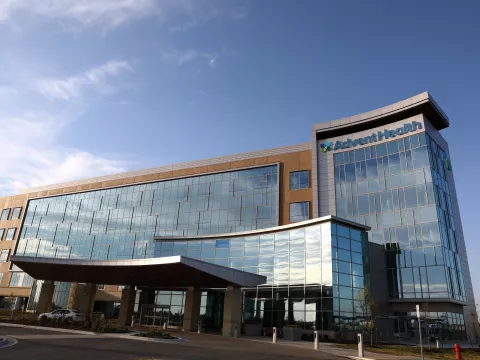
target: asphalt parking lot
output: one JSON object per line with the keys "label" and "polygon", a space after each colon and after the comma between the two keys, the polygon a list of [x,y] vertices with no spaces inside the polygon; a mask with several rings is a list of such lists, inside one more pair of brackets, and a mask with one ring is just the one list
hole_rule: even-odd
{"label": "asphalt parking lot", "polygon": [[255,360],[284,359],[340,359],[328,353],[307,349],[291,347],[211,335],[190,333],[171,333],[190,341],[175,343],[165,343],[149,342],[93,335],[81,335],[39,330],[20,328],[0,327],[0,337],[7,337],[17,339],[18,343],[12,346],[0,349],[0,359],[30,360],[34,359],[57,360],[88,360],[92,359],[113,360],[137,360],[202,359]]}

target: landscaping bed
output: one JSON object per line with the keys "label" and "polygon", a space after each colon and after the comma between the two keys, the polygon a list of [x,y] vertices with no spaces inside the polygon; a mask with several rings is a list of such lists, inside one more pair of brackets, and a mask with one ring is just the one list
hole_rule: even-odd
{"label": "landscaping bed", "polygon": [[[369,352],[403,356],[411,356],[420,357],[420,348],[415,346],[376,346],[364,345],[364,350]],[[442,360],[448,360],[455,359],[455,355],[452,349],[441,349],[424,347],[424,355],[426,358]],[[480,349],[462,349],[462,360],[480,360]],[[355,344],[337,344],[336,346],[340,348],[352,349],[356,349],[359,347]]]}
{"label": "landscaping bed", "polygon": [[155,330],[149,330],[151,331],[141,332],[133,335],[136,336],[143,337],[160,339],[173,340],[180,339],[177,337],[171,336],[170,334]]}
{"label": "landscaping bed", "polygon": [[90,320],[80,321],[75,321],[70,318],[48,318],[43,316],[39,319],[37,314],[25,312],[15,312],[13,321],[11,320],[10,313],[4,314],[0,313],[0,322],[23,325],[36,326],[74,330],[91,331],[103,333],[127,333],[131,331],[128,328],[114,325],[115,324],[108,323],[104,320],[100,320],[91,322]]}

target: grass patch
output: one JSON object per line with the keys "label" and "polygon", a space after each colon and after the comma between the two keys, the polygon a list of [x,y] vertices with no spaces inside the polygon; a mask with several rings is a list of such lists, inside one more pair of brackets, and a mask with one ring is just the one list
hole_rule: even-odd
{"label": "grass patch", "polygon": [[[364,347],[365,351],[394,355],[420,357],[420,348],[412,346],[373,346],[365,345]],[[455,359],[455,355],[452,349],[439,349],[433,348],[429,349],[424,347],[424,356],[428,358],[442,360],[448,360]],[[463,349],[462,354],[462,360],[480,360],[480,349]],[[357,344],[337,344],[336,347],[347,349],[357,349]]]}
{"label": "grass patch", "polygon": [[134,335],[134,336],[147,337],[151,338],[168,339],[177,339],[179,338],[170,335],[170,334],[155,330],[151,330],[147,332],[142,332]]}

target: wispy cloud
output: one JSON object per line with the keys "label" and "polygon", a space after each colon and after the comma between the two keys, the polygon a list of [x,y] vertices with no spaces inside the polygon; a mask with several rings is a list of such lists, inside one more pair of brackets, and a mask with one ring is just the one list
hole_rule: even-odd
{"label": "wispy cloud", "polygon": [[50,78],[37,80],[34,84],[34,89],[48,98],[54,100],[68,100],[81,97],[84,91],[91,90],[98,92],[108,93],[113,91],[112,87],[106,83],[107,76],[114,76],[126,70],[134,71],[127,61],[109,61],[100,66],[91,68],[81,74],[63,79]]}
{"label": "wispy cloud", "polygon": [[[107,76],[119,76],[121,72],[132,69],[127,61],[110,61],[98,67],[93,67],[79,75],[58,79],[38,81],[38,88],[27,86],[24,79],[19,79],[16,83],[0,87],[0,142],[6,151],[0,152],[0,162],[2,169],[0,176],[0,196],[18,193],[21,189],[53,183],[120,172],[127,169],[128,163],[117,160],[114,156],[91,153],[82,149],[67,147],[60,145],[65,134],[77,120],[88,112],[89,105],[86,101],[75,102],[65,101],[52,103],[44,98],[69,100],[73,97],[87,97],[94,93],[98,94],[98,87],[107,85]],[[100,92],[99,97],[107,96],[108,92]]]}
{"label": "wispy cloud", "polygon": [[46,113],[36,113],[31,112],[16,116],[0,116],[0,126],[4,129],[0,133],[0,142],[8,151],[0,152],[0,162],[2,166],[2,171],[0,175],[0,195],[16,193],[25,188],[86,177],[96,176],[124,171],[126,164],[116,160],[110,159],[77,149],[65,149],[57,145],[57,141],[70,121],[68,117],[64,118],[62,114],[53,115]]}
{"label": "wispy cloud", "polygon": [[108,30],[145,18],[156,18],[159,23],[166,26],[171,33],[184,32],[197,27],[218,18],[242,19],[248,15],[248,9],[244,7],[231,8],[228,4],[217,0],[208,1],[186,0],[0,0],[0,24],[4,23],[18,29],[29,23],[18,23],[19,16],[23,14],[33,15],[33,19],[55,20],[64,31],[81,28],[91,28],[95,27]]}
{"label": "wispy cloud", "polygon": [[232,10],[230,17],[237,20],[245,18],[249,15],[249,9],[246,7],[237,7]]}
{"label": "wispy cloud", "polygon": [[162,52],[162,57],[166,60],[171,61],[175,63],[180,66],[181,65],[195,61],[200,59],[205,61],[212,68],[216,66],[216,61],[219,55],[205,52],[198,51],[193,49],[186,49],[182,50],[176,49],[172,49],[174,50],[166,51]]}
{"label": "wispy cloud", "polygon": [[18,91],[14,88],[9,86],[1,85],[0,86],[0,100],[5,99],[18,95]]}
{"label": "wispy cloud", "polygon": [[84,26],[97,26],[113,28],[134,20],[144,17],[156,15],[159,3],[155,0],[8,0],[0,2],[0,22],[6,22],[12,19],[15,14],[22,12],[28,12],[40,17],[62,20],[72,20]]}

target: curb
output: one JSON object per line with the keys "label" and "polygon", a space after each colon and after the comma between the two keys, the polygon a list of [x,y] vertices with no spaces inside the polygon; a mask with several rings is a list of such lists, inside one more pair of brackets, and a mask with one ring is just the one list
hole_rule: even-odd
{"label": "curb", "polygon": [[16,324],[4,323],[0,323],[0,327],[10,327],[23,328],[40,330],[47,331],[60,332],[76,334],[85,335],[97,335],[95,332],[78,330],[69,329],[57,328],[48,327],[36,326],[28,325]]}
{"label": "curb", "polygon": [[11,338],[11,339],[4,337],[2,338],[0,338],[0,350],[3,348],[9,347],[17,344],[19,342],[15,339]]}
{"label": "curb", "polygon": [[[164,343],[176,343],[189,342],[189,340],[181,338],[175,339],[164,339],[152,338],[140,337],[131,335],[123,334],[119,334],[97,333],[89,331],[74,330],[70,329],[54,328],[38,326],[24,325],[20,324],[0,323],[0,327],[10,327],[32,329],[47,331],[59,332],[76,334],[81,335],[94,335],[99,337],[112,338],[118,338],[134,340],[140,341],[144,341]],[[5,341],[8,345],[8,340],[5,338],[0,338],[0,347],[3,347],[2,341]]]}
{"label": "curb", "polygon": [[155,338],[141,337],[132,335],[120,334],[111,334],[105,333],[107,334],[103,334],[99,335],[102,337],[113,338],[119,338],[132,340],[143,341],[153,342],[166,343],[178,343],[189,342],[189,340],[181,338],[175,339],[163,339]]}

